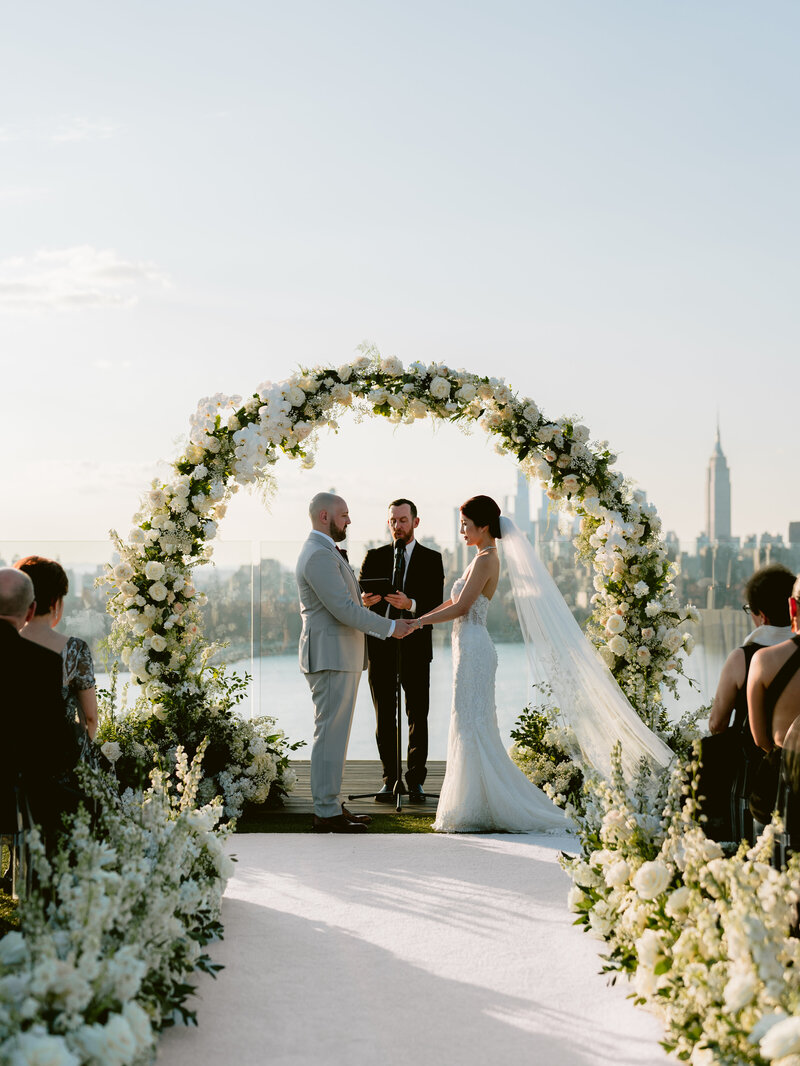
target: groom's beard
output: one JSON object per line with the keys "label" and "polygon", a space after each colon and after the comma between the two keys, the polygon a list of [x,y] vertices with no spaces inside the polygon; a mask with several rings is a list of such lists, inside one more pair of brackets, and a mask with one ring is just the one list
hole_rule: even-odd
{"label": "groom's beard", "polygon": [[330,520],[329,534],[334,542],[343,542],[346,538],[346,526],[338,527],[333,520]]}

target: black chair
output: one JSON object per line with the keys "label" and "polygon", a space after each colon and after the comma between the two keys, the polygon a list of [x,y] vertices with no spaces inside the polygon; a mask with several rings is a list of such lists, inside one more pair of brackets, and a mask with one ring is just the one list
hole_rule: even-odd
{"label": "black chair", "polygon": [[10,863],[3,880],[9,879],[10,895],[15,898],[23,898],[30,894],[32,879],[29,845],[29,833],[34,824],[27,796],[19,778],[0,786],[0,836],[10,852]]}

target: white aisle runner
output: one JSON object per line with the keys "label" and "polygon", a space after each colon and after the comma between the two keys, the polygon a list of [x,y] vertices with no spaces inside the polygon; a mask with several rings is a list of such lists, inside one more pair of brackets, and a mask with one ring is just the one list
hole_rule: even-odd
{"label": "white aisle runner", "polygon": [[546,836],[324,835],[276,834],[233,836],[229,849],[240,859],[223,904],[224,942],[212,946],[213,957],[226,966],[216,981],[204,977],[197,1000],[199,1028],[167,1030],[160,1043],[159,1066],[429,1066],[520,1066],[653,1065],[671,1061],[657,1044],[662,1034],[657,1021],[628,1000],[624,982],[610,988],[600,971],[599,944],[573,925],[565,904],[570,881],[555,861],[559,848],[575,850],[574,840]]}

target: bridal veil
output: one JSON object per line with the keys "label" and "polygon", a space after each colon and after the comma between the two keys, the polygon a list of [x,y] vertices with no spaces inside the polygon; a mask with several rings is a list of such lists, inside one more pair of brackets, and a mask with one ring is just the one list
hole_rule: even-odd
{"label": "bridal veil", "polygon": [[501,545],[510,580],[533,680],[549,685],[563,721],[574,733],[585,763],[608,778],[611,772],[611,752],[617,742],[621,742],[623,771],[628,779],[635,774],[643,756],[659,767],[667,767],[674,754],[642,721],[578,624],[545,566],[526,537],[510,519],[501,516]]}

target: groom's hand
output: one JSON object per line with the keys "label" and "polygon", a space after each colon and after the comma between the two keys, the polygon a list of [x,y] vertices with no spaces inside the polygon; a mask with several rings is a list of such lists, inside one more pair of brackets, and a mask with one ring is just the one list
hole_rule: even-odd
{"label": "groom's hand", "polygon": [[401,610],[410,610],[412,606],[412,601],[404,592],[397,592],[386,595],[385,600],[394,607]]}
{"label": "groom's hand", "polygon": [[395,627],[392,636],[397,639],[401,639],[413,631],[414,628],[410,622],[403,619],[397,619],[395,622]]}

